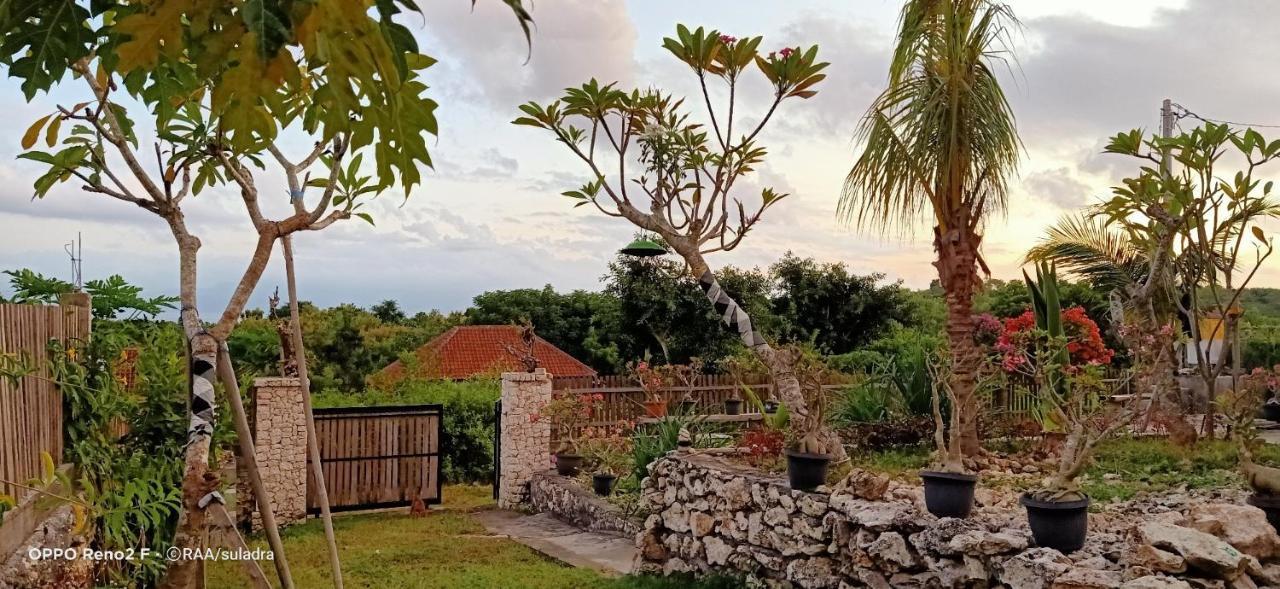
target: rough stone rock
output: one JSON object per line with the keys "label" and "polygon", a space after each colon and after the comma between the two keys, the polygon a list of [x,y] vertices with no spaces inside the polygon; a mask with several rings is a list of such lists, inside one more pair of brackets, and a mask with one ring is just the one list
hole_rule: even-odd
{"label": "rough stone rock", "polygon": [[1163,576],[1148,575],[1127,581],[1120,585],[1120,589],[1191,589],[1191,585],[1184,581],[1175,578]]}
{"label": "rough stone rock", "polygon": [[846,494],[838,494],[831,497],[831,506],[840,511],[851,520],[854,524],[877,531],[882,531],[892,528],[919,526],[922,514],[909,504],[894,502],[865,501]]}
{"label": "rough stone rock", "polygon": [[838,587],[840,580],[830,559],[825,557],[815,557],[801,560],[793,560],[787,567],[787,578],[796,585],[805,589],[822,589]]}
{"label": "rough stone rock", "polygon": [[845,493],[861,499],[875,501],[883,499],[890,486],[890,478],[860,469],[853,469],[847,476],[836,484],[833,488],[833,493]]}
{"label": "rough stone rock", "polygon": [[1071,565],[1071,560],[1055,550],[1047,548],[1031,548],[1002,562],[998,571],[998,579],[1011,589],[1047,589],[1057,577],[1067,571]]}
{"label": "rough stone rock", "polygon": [[943,518],[934,525],[910,537],[912,544],[922,553],[928,552],[946,555],[958,555],[964,553],[959,549],[951,546],[951,540],[960,535],[972,532],[977,533],[982,531],[979,525],[969,520],[950,518]]}
{"label": "rough stone rock", "polygon": [[725,565],[729,557],[733,553],[734,548],[716,537],[707,537],[704,542],[704,547],[707,563],[713,565]]}
{"label": "rough stone rock", "polygon": [[971,530],[953,536],[947,544],[947,548],[955,553],[973,555],[990,556],[1018,551],[1026,548],[1028,544],[1026,537],[1011,530],[993,533],[982,530]]}
{"label": "rough stone rock", "polygon": [[680,504],[676,503],[666,510],[662,512],[663,525],[670,530],[681,533],[685,533],[690,531],[688,515],[684,507]]}
{"label": "rough stone rock", "polygon": [[1187,568],[1186,561],[1182,556],[1145,544],[1140,544],[1126,555],[1126,562],[1132,566],[1143,567],[1155,572],[1176,573],[1185,572]]}
{"label": "rough stone rock", "polygon": [[1098,570],[1079,567],[1073,567],[1054,579],[1049,588],[1054,589],[1113,589],[1119,586],[1122,581],[1120,572]]}
{"label": "rough stone rock", "polygon": [[899,534],[895,532],[884,532],[866,546],[865,550],[879,566],[882,570],[891,573],[909,569],[918,566],[919,562],[908,546],[906,540]]}
{"label": "rough stone rock", "polygon": [[688,523],[691,533],[696,537],[704,537],[710,534],[714,528],[715,520],[711,515],[703,512],[694,512],[688,515]]}
{"label": "rough stone rock", "polygon": [[1280,564],[1265,564],[1259,566],[1256,571],[1250,571],[1250,574],[1265,586],[1280,587]]}
{"label": "rough stone rock", "polygon": [[1265,513],[1256,507],[1245,505],[1221,504],[1194,504],[1186,514],[1185,526],[1217,536],[1242,552],[1264,560],[1280,554],[1280,537],[1271,526],[1259,524],[1265,521]]}
{"label": "rough stone rock", "polygon": [[1189,567],[1217,578],[1230,579],[1238,577],[1244,570],[1248,563],[1246,556],[1229,544],[1209,534],[1189,528],[1156,522],[1149,522],[1139,527],[1138,532],[1141,540],[1153,546],[1180,554],[1186,561]]}
{"label": "rough stone rock", "polygon": [[666,548],[659,537],[657,529],[649,527],[637,534],[636,541],[637,547],[642,558],[647,561],[661,561],[667,558],[668,553]]}
{"label": "rough stone rock", "polygon": [[751,501],[751,494],[745,479],[734,477],[719,487],[719,494],[725,501],[725,508],[731,510],[739,510],[748,506]]}

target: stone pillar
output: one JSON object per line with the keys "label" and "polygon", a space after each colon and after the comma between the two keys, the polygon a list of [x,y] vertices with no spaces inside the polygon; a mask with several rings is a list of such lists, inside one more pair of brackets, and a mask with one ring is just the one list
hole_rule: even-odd
{"label": "stone pillar", "polygon": [[[301,384],[298,378],[268,377],[255,379],[253,393],[253,435],[260,474],[266,493],[271,503],[277,524],[284,525],[305,520],[307,505],[307,434]],[[252,530],[262,529],[260,516],[255,508],[252,514]],[[252,493],[245,495],[246,503],[252,505]],[[241,488],[249,492],[247,480]]]}
{"label": "stone pillar", "polygon": [[552,398],[552,376],[540,367],[534,373],[510,372],[502,374],[501,395],[500,470],[498,504],[500,508],[510,509],[518,507],[527,501],[530,479],[534,473],[545,471],[551,467],[551,456],[549,450],[551,431],[550,420],[535,417]]}

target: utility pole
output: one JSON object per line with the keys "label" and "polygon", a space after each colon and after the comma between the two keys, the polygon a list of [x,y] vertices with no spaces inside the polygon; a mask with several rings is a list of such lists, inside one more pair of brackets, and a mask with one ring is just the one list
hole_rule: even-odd
{"label": "utility pole", "polygon": [[[1161,110],[1161,138],[1168,139],[1172,137],[1175,119],[1173,112],[1171,99],[1167,98],[1163,100]],[[1161,150],[1161,167],[1162,175],[1166,177],[1170,176],[1170,150],[1166,147]]]}

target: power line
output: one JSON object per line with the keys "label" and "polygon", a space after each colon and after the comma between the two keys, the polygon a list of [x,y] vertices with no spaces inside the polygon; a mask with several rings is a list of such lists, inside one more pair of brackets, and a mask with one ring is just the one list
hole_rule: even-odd
{"label": "power line", "polygon": [[1200,115],[1178,103],[1174,103],[1171,105],[1182,112],[1176,113],[1178,119],[1189,117],[1205,122],[1229,125],[1239,127],[1274,128],[1280,128],[1280,125],[1272,124],[1264,124],[1250,123],[1205,117]]}

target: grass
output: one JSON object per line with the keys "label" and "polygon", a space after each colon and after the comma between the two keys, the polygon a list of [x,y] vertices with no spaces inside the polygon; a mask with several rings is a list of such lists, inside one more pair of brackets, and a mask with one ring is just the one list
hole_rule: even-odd
{"label": "grass", "polygon": [[[1128,500],[1143,492],[1160,492],[1184,489],[1244,488],[1244,482],[1237,470],[1237,452],[1233,441],[1202,441],[1193,448],[1181,448],[1162,438],[1125,438],[1105,441],[1098,446],[1092,463],[1080,480],[1083,490],[1099,503]],[[902,479],[913,479],[915,473],[929,464],[931,448],[923,445],[867,453],[854,458],[855,466]],[[1020,490],[1039,484],[1039,477],[985,477],[981,484],[993,487]],[[1261,461],[1280,464],[1280,447],[1268,445],[1259,452]]]}
{"label": "grass", "polygon": [[[458,588],[477,589],[519,587],[551,589],[588,588],[619,589],[672,589],[679,587],[722,589],[741,586],[731,579],[709,579],[698,582],[688,579],[666,579],[637,576],[609,578],[591,570],[569,567],[506,538],[490,536],[472,515],[473,510],[491,508],[491,487],[445,486],[442,508],[420,518],[409,517],[402,511],[334,517],[346,587],[353,589],[370,588]],[[331,587],[326,544],[320,520],[314,519],[281,532],[295,584],[302,588]],[[237,562],[209,562],[207,586],[212,589],[237,588],[247,585]],[[261,563],[269,578],[275,576],[271,562]],[[264,539],[255,537],[250,543],[266,548]]]}

